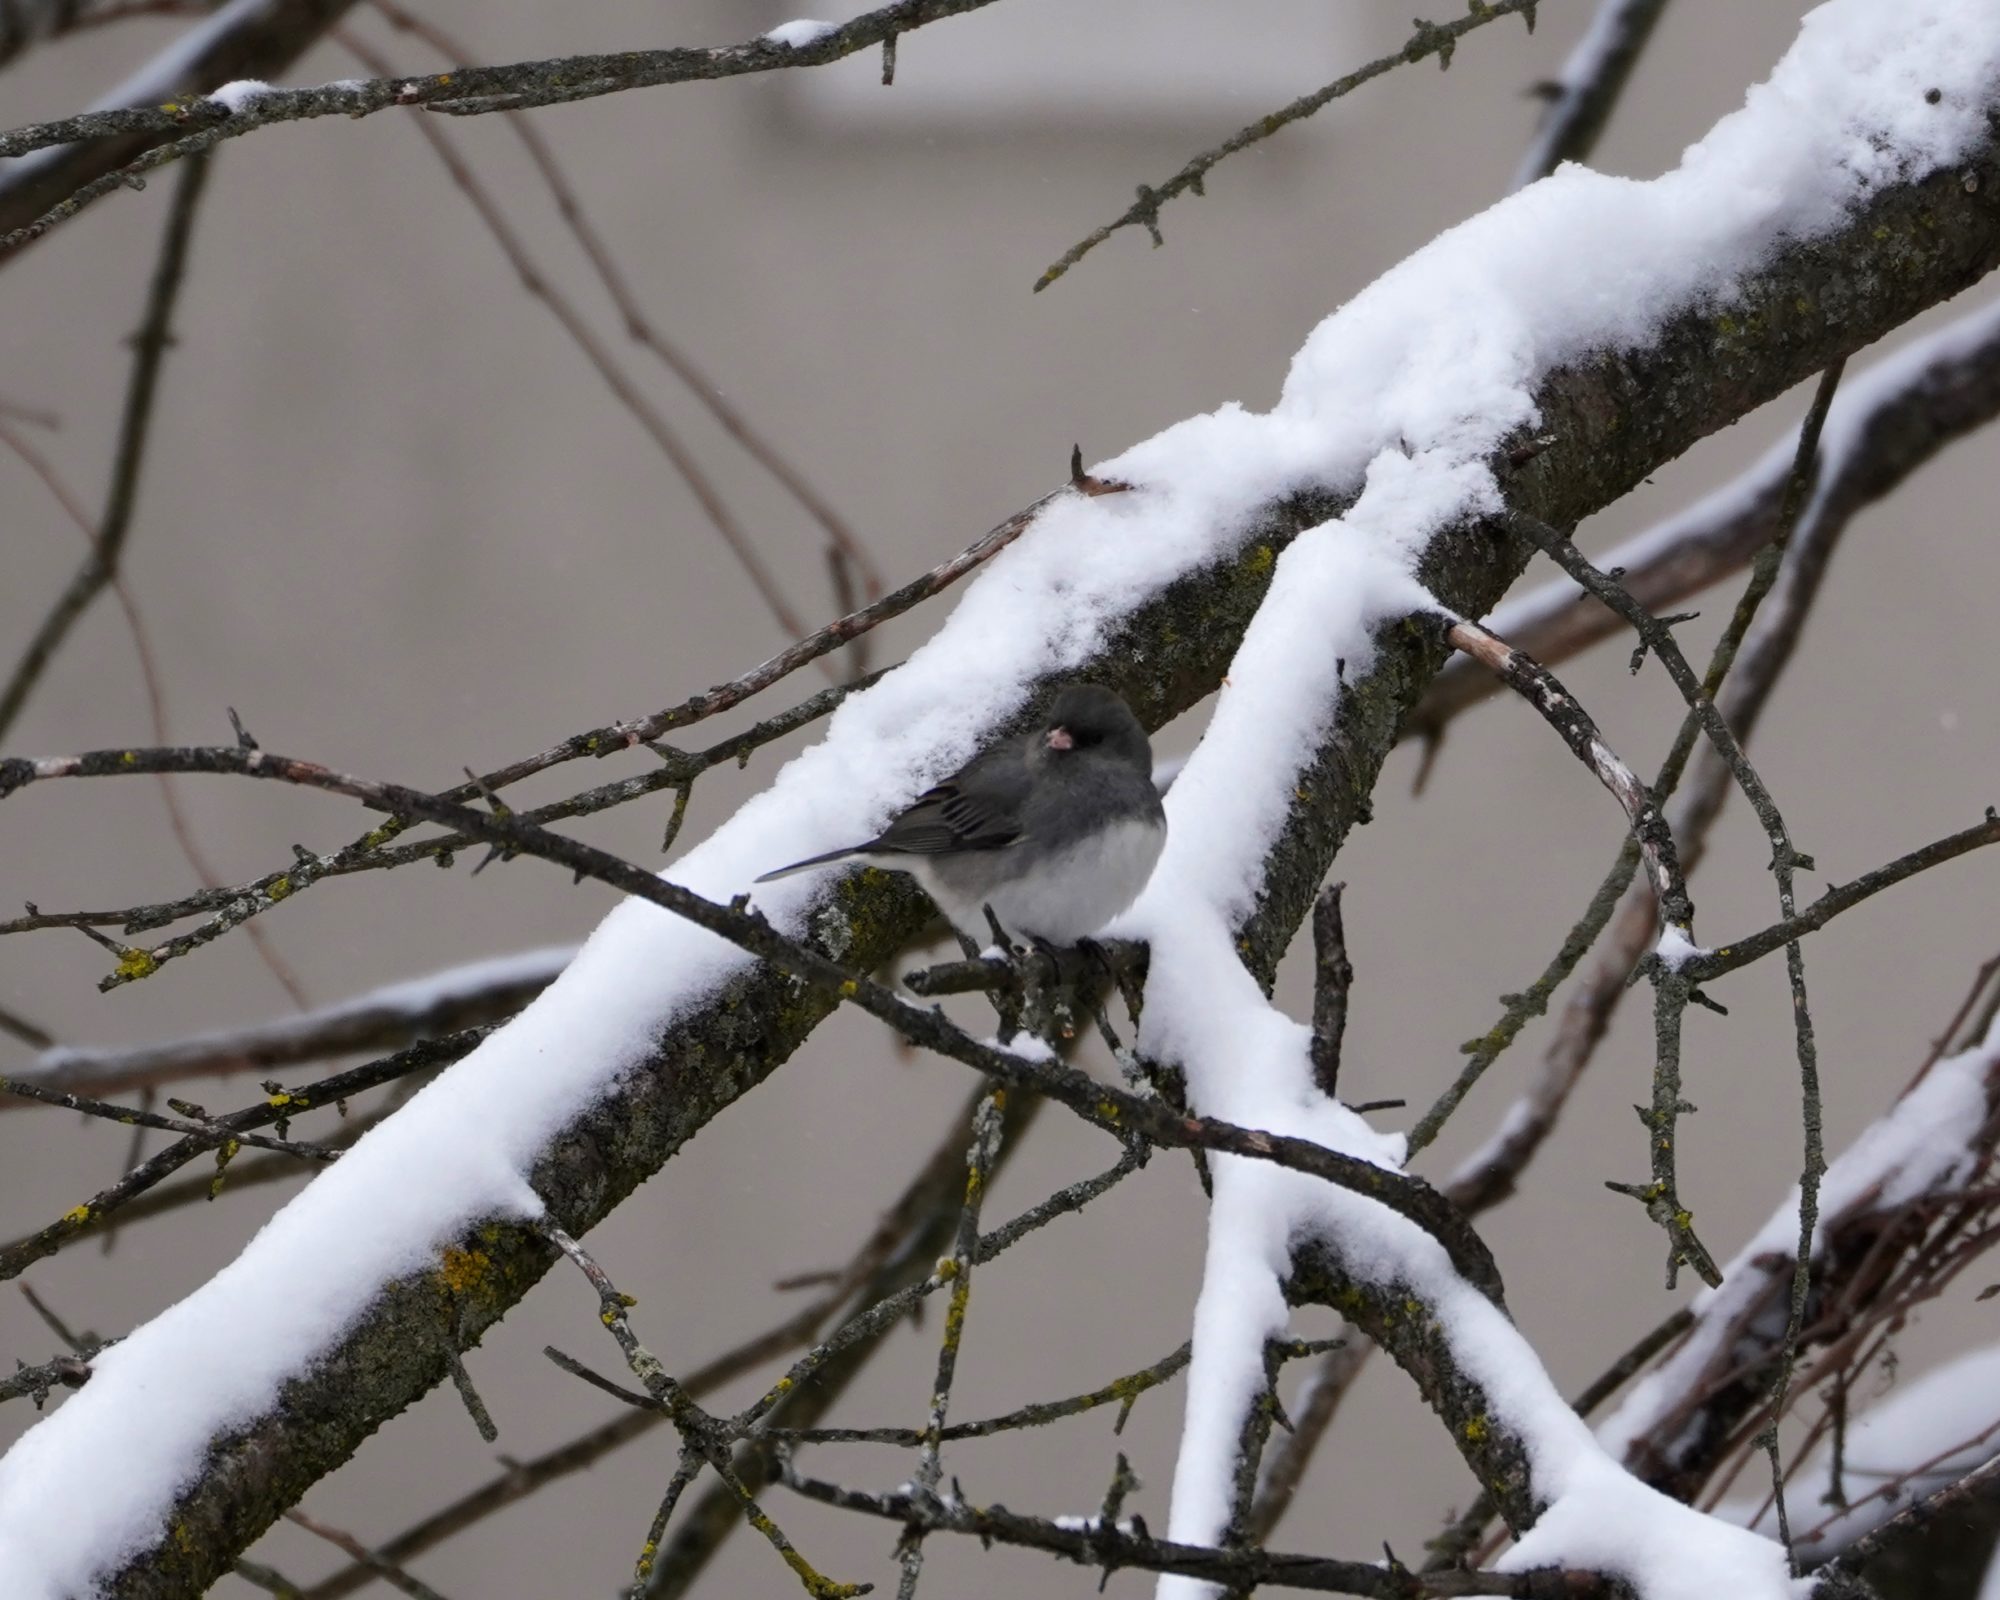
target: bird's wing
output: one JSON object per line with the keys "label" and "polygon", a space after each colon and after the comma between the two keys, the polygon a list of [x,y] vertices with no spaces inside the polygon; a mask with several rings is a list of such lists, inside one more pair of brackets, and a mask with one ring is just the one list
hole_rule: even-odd
{"label": "bird's wing", "polygon": [[1019,749],[1003,746],[948,780],[925,792],[891,823],[870,847],[888,852],[932,854],[1004,848],[1017,842],[1022,834],[1022,808],[1031,783]]}

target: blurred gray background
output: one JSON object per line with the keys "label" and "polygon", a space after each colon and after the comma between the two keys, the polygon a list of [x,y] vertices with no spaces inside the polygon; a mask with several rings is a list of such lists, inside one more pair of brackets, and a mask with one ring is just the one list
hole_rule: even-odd
{"label": "blurred gray background", "polygon": [[[1307,330],[1384,268],[1504,191],[1537,115],[1525,87],[1556,72],[1592,6],[1547,0],[1534,37],[1509,19],[1461,41],[1452,70],[1405,69],[1227,165],[1164,215],[1165,249],[1124,232],[1042,296],[1029,285],[1065,246],[1243,121],[1403,43],[1412,7],[1369,0],[1012,0],[905,38],[893,91],[870,55],[826,72],[659,89],[535,113],[652,317],[854,522],[893,582],[932,564],[1061,479],[1072,441],[1092,460],[1225,399],[1267,407]],[[666,463],[512,271],[406,118],[277,127],[223,146],[200,223],[124,572],[156,638],[177,740],[225,740],[232,704],[268,747],[431,788],[731,677],[787,642]],[[1976,818],[1997,790],[1990,441],[1954,449],[1853,530],[1755,752],[1802,844],[1833,882]],[[1421,799],[1402,749],[1341,863],[1356,981],[1343,1084],[1351,1098],[1409,1097],[1411,1119],[1458,1068],[1457,1047],[1539,970],[1620,842],[1617,810],[1526,708],[1496,701],[1457,726]],[[872,1023],[841,1018],[592,1236],[652,1349],[682,1371],[794,1306],[772,1280],[846,1259],[971,1087],[959,1066],[895,1054]],[[1183,1339],[1199,1277],[1205,1214],[1188,1161],[1164,1156],[1104,1203],[1001,1260],[978,1280],[953,1414],[969,1417],[1089,1387],[1159,1357]],[[1629,1007],[1523,1196],[1485,1222],[1518,1317],[1571,1390],[1667,1310],[1658,1233],[1602,1182],[1638,1173],[1650,1036]],[[1884,1108],[1996,943],[1996,863],[1980,855],[1883,896],[1808,947],[1834,1148]],[[0,271],[0,393],[62,414],[45,448],[97,505],[167,191],[117,195]],[[421,866],[327,883],[263,920],[317,1002],[466,959],[583,936],[612,897],[527,860],[472,876]],[[1682,1178],[1711,1243],[1731,1248],[1784,1194],[1800,1142],[1783,974],[1765,964],[1719,988],[1731,1016],[1691,1015]],[[674,1456],[659,1432],[412,1564],[452,1598],[607,1594],[625,1579]],[[1387,1539],[1408,1556],[1472,1490],[1445,1437],[1391,1367],[1372,1368],[1274,1543],[1366,1559]],[[288,1009],[243,936],[104,997],[105,953],[61,930],[0,943],[0,999],[72,1044],[152,1041]],[[123,905],[193,888],[150,783],[38,791],[0,808],[0,903]],[[1652,176],[1770,69],[1804,6],[1683,0],[1671,7],[1595,158],[1608,171]],[[66,1252],[27,1277],[72,1322],[115,1334],[168,1304],[225,1262],[286,1192],[270,1187]],[[1049,1514],[1093,1509],[1122,1447],[1146,1483],[1131,1504],[1163,1529],[1181,1401],[1179,1386],[1143,1398],[1119,1442],[1104,1414],[947,1453],[971,1495]],[[615,1368],[581,1283],[557,1272],[470,1359],[511,1456],[530,1457],[608,1415],[613,1404],[547,1365],[545,1341]],[[424,3],[484,61],[747,37],[791,14],[763,3]],[[393,1423],[305,1504],[372,1541],[493,1471],[493,1458],[447,1390]],[[92,610],[8,742],[17,755],[147,741],[145,700],[123,618],[107,598]],[[834,614],[818,532],[641,352],[619,349],[739,511],[800,613]],[[46,1111],[0,1111],[0,1234],[37,1228],[114,1177],[127,1133]],[[201,842],[233,882],[360,831],[353,806],[287,789],[217,780],[182,785]],[[82,542],[22,464],[0,454],[0,633],[9,661],[72,570]],[[40,48],[0,78],[7,126],[81,108],[185,25],[146,20]],[[509,131],[492,118],[450,122],[526,237],[615,348],[620,331]],[[1797,423],[1798,393],[1694,452],[1582,533],[1593,549],[1704,492]],[[1650,771],[1677,713],[1661,674],[1627,678],[1619,643],[1564,671],[1624,755]],[[1694,888],[1711,938],[1770,920],[1762,838],[1735,810]],[[1096,1574],[936,1538],[926,1592],[1089,1594]],[[988,1217],[1008,1216],[1116,1154],[1098,1134],[1047,1116],[999,1183]],[[917,1425],[929,1384],[936,1323],[895,1336],[833,1420]],[[844,1580],[892,1578],[892,1529],[772,1496],[772,1507],[822,1570]],[[1420,1169],[1445,1174],[1527,1078],[1544,1026],[1498,1067]],[[1989,1336],[1976,1273],[1904,1336],[1906,1363]],[[784,1596],[796,1585],[760,1539],[737,1537],[704,1592]],[[782,748],[698,785],[685,837],[697,838],[776,768]],[[642,861],[656,861],[665,797],[578,829]],[[282,1525],[258,1553],[307,1582],[344,1558]],[[49,1334],[12,1292],[0,1296],[0,1357],[46,1358]],[[827,1473],[886,1489],[907,1475],[906,1456],[841,1450],[816,1458]],[[435,59],[359,7],[349,25],[411,70]],[[936,624],[934,607],[877,635],[876,660],[894,660]],[[307,83],[363,70],[330,42],[289,76]],[[242,1082],[182,1090],[220,1109],[253,1092]],[[21,1403],[0,1410],[0,1447],[34,1419]],[[0,1072],[28,1053],[0,1038]]]}

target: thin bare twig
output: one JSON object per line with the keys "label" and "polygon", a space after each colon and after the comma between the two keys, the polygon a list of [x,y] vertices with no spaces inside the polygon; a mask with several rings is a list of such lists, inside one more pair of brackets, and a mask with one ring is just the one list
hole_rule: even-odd
{"label": "thin bare twig", "polygon": [[1446,631],[1447,642],[1476,659],[1526,699],[1563,738],[1577,756],[1619,802],[1642,853],[1667,922],[1685,931],[1691,927],[1693,910],[1669,826],[1652,794],[1610,747],[1578,700],[1538,663],[1476,624],[1460,619]]}
{"label": "thin bare twig", "polygon": [[475,1033],[426,1042],[391,1057],[342,1072],[308,1086],[271,1095],[264,1103],[212,1119],[204,1130],[184,1136],[36,1233],[0,1247],[0,1280],[15,1277],[29,1265],[56,1252],[73,1239],[102,1226],[106,1219],[187,1164],[210,1151],[227,1152],[239,1133],[287,1119],[465,1054],[479,1036]]}
{"label": "thin bare twig", "polygon": [[[651,352],[681,383],[688,394],[824,529],[832,549],[861,573],[863,600],[879,599],[886,586],[880,566],[852,526],[760,429],[756,427],[682,348],[662,334],[647,315],[554,153],[553,146],[531,117],[510,113],[502,120],[521,141],[563,219],[585,253],[632,341]],[[473,52],[435,22],[414,13],[394,0],[371,0],[374,10],[394,27],[422,39],[456,65],[473,59]],[[846,611],[854,609],[850,602],[838,601]]]}
{"label": "thin bare twig", "polygon": [[293,1506],[282,1512],[286,1520],[342,1550],[388,1584],[415,1600],[444,1600],[440,1593],[380,1554],[370,1549],[350,1533],[315,1518],[299,1507]]}
{"label": "thin bare twig", "polygon": [[[950,1255],[938,1268],[952,1285],[939,1348],[927,1419],[919,1439],[917,1466],[912,1480],[920,1494],[934,1494],[942,1477],[941,1448],[969,1302],[972,1276],[978,1252],[980,1215],[1001,1136],[1006,1091],[997,1088],[984,1099],[973,1117],[973,1140],[967,1156],[964,1197]],[[897,1600],[914,1600],[923,1562],[921,1531],[907,1527],[897,1550],[901,1570]]]}
{"label": "thin bare twig", "polygon": [[173,340],[170,324],[186,264],[196,213],[209,170],[205,159],[189,161],[173,196],[162,237],[143,320],[133,340],[134,354],[104,516],[97,525],[95,544],[37,630],[0,693],[0,739],[10,730],[49,662],[83,612],[115,575],[132,518],[164,357]]}
{"label": "thin bare twig", "polygon": [[1164,242],[1159,225],[1159,209],[1167,201],[1187,192],[1204,195],[1206,174],[1226,158],[1310,116],[1337,99],[1404,64],[1413,64],[1435,54],[1447,70],[1460,37],[1505,16],[1520,14],[1532,32],[1540,0],[1495,0],[1476,6],[1468,15],[1439,25],[1418,19],[1410,39],[1397,51],[1377,59],[1241,129],[1220,144],[1190,159],[1182,169],[1157,188],[1140,184],[1135,202],[1118,218],[1087,235],[1041,273],[1033,288],[1038,293],[1053,283],[1118,230],[1145,227],[1157,249]]}
{"label": "thin bare twig", "polygon": [[[869,1591],[869,1585],[835,1584],[820,1574],[757,1503],[751,1490],[738,1479],[729,1462],[726,1432],[715,1417],[703,1410],[633,1333],[627,1312],[637,1302],[617,1289],[605,1271],[579,1242],[552,1222],[541,1227],[548,1239],[583,1272],[599,1296],[599,1320],[618,1344],[632,1372],[683,1435],[687,1448],[702,1455],[738,1497],[744,1519],[761,1533],[798,1577],[813,1600],[847,1600]],[[644,1579],[653,1553],[650,1542],[640,1564],[639,1577]]]}
{"label": "thin bare twig", "polygon": [[[146,624],[123,573],[114,567],[109,578],[110,588],[126,620],[145,691],[153,740],[161,745],[170,741],[165,684]],[[34,472],[87,543],[95,547],[99,540],[79,497],[56,469],[53,462],[15,425],[0,418],[0,439]],[[209,889],[220,888],[224,881],[200,845],[171,777],[162,776],[158,785],[169,824],[182,855],[197,876]],[[261,961],[296,1007],[306,1010],[310,1000],[295,970],[280,956],[266,929],[252,925],[247,933]]]}
{"label": "thin bare twig", "polygon": [[1311,1061],[1315,1084],[1328,1098],[1336,1098],[1349,995],[1355,974],[1347,951],[1341,905],[1345,883],[1330,885],[1316,901],[1312,921],[1316,970]]}
{"label": "thin bare twig", "polygon": [[[989,560],[1021,535],[1044,505],[1067,490],[1058,489],[1005,520],[961,552],[861,610],[838,619],[735,679],[644,717],[602,726],[572,736],[554,747],[441,792],[435,798],[450,801],[473,800],[564,763],[651,745],[665,734],[726,712],[812,661],[931,598]],[[393,815],[367,834],[334,851],[296,860],[287,868],[226,890],[202,892],[157,905],[109,911],[32,914],[0,923],[0,935],[54,926],[123,926],[128,933],[154,928],[203,912],[212,913],[208,922],[170,947],[161,963],[209,942],[321,880],[413,859],[430,858],[467,841],[449,839],[411,847],[400,857],[385,848],[414,823]],[[680,783],[688,765],[731,757],[828,712],[848,693],[867,685],[867,679],[830,687],[792,709],[669,769],[527,814],[537,820],[551,820]]]}

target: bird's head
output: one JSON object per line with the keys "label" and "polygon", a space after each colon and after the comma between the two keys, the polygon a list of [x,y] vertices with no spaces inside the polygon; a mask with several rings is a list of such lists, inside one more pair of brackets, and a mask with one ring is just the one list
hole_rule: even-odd
{"label": "bird's head", "polygon": [[1062,689],[1030,744],[1031,759],[1038,761],[1063,761],[1087,752],[1110,753],[1150,771],[1151,751],[1145,731],[1123,699],[1107,687],[1081,683]]}

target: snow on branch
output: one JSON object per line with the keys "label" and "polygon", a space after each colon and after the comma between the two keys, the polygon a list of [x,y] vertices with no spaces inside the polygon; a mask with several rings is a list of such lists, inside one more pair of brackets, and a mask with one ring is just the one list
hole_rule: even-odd
{"label": "snow on branch", "polygon": [[[1206,741],[1172,789],[1173,843],[1135,925],[1154,938],[1147,1048],[1186,1063],[1197,1108],[1250,1114],[1364,1165],[1393,1166],[1398,1146],[1311,1089],[1309,1030],[1269,1009],[1240,952],[1263,968],[1290,937],[1440,647],[1434,629],[1394,626],[1413,610],[1484,610],[1527,554],[1488,521],[1502,494],[1548,522],[1572,523],[1697,438],[1974,278],[2000,258],[1999,172],[1983,112],[2000,100],[2000,25],[1977,0],[1931,0],[1895,9],[1839,0],[1815,13],[1776,76],[1661,180],[1637,185],[1570,168],[1443,236],[1326,321],[1305,344],[1271,413],[1229,407],[1183,422],[1098,469],[1136,487],[1122,495],[1060,494],[964,593],[947,623],[901,668],[842,704],[823,739],[668,872],[673,882],[724,903],[770,866],[858,837],[1024,715],[1055,677],[1090,673],[1116,685],[1153,725],[1195,702],[1233,665]],[[527,1010],[363,1139],[276,1217],[231,1266],[98,1359],[92,1381],[0,1459],[0,1571],[23,1597],[143,1583],[189,1592],[382,1421],[446,1375],[457,1346],[499,1319],[553,1259],[538,1217],[578,1238],[727,1102],[768,1076],[835,1002],[691,923],[635,898],[608,917],[565,973]],[[1648,1600],[1725,1569],[1759,1594],[1775,1547],[1655,1503],[1595,1453],[1512,1328],[1428,1238],[1370,1201],[1249,1162],[1218,1162],[1218,1244],[1244,1243],[1273,1285],[1283,1265],[1269,1203],[1340,1240],[1343,1268],[1369,1286],[1406,1279],[1434,1297],[1455,1358],[1486,1387],[1491,1428],[1512,1432],[1554,1509],[1541,1518],[1529,1556],[1599,1556],[1578,1525],[1615,1511],[1661,1560]],[[852,881],[791,880],[758,893],[763,913],[854,973],[880,962],[922,921],[911,893]],[[1227,1406],[1248,1370],[1233,1346],[1278,1314],[1269,1284],[1194,1357],[1202,1406]],[[1754,348],[1715,333],[1722,306],[1771,313]],[[1199,1462],[1184,1471],[1190,1518],[1216,1504]],[[1511,446],[1533,433],[1559,443],[1516,466]],[[462,1114],[470,1083],[488,1114]]]}

